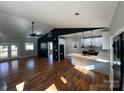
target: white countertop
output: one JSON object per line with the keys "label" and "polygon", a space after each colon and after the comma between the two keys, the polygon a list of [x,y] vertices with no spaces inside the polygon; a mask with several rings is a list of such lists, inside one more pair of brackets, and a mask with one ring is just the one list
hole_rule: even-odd
{"label": "white countertop", "polygon": [[83,58],[87,59],[101,62],[106,62],[104,63],[109,62],[110,62],[109,59],[109,55],[102,55],[98,54],[98,56],[90,55],[89,56],[85,56],[80,53],[72,53],[67,56],[79,58]]}

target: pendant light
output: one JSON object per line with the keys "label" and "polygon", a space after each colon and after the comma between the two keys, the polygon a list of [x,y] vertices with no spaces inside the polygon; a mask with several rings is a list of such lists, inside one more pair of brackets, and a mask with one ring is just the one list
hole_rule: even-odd
{"label": "pendant light", "polygon": [[76,41],[76,32],[75,34],[75,44],[73,48],[77,48]]}
{"label": "pendant light", "polygon": [[101,38],[99,36],[99,40],[100,48],[102,48],[102,44],[100,44],[101,42],[100,43]]}
{"label": "pendant light", "polygon": [[84,35],[82,31],[82,37],[83,41],[82,39],[83,42],[81,46],[81,48],[84,48]]}
{"label": "pendant light", "polygon": [[91,44],[90,48],[93,48],[92,42],[93,34],[91,29]]}

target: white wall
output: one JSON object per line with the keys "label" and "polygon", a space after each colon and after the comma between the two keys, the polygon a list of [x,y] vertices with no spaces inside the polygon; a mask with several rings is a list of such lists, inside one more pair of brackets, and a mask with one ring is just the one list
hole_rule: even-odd
{"label": "white wall", "polygon": [[111,37],[113,35],[118,31],[122,29],[124,29],[124,2],[122,1],[123,2],[119,2],[119,3],[114,16],[110,27]]}
{"label": "white wall", "polygon": [[81,45],[81,41],[79,37],[76,38],[76,42],[77,48],[74,48],[75,42],[75,38],[73,37],[69,37],[68,39],[67,37],[65,41],[66,45],[66,49],[67,47],[66,51],[67,49],[66,54],[67,55],[73,52],[77,53],[75,52],[81,53],[82,52]]}
{"label": "white wall", "polygon": [[[37,55],[37,38],[15,38],[17,39],[10,38],[6,36],[3,37],[5,38],[0,37],[3,39],[0,39],[0,44],[4,44],[3,43],[7,45],[9,48],[11,44],[16,44],[18,48],[18,58],[23,57],[32,56],[33,55]],[[35,44],[34,45],[34,50],[30,51],[26,51],[25,48],[25,43],[27,43],[27,42]],[[12,58],[10,56],[7,58]]]}
{"label": "white wall", "polygon": [[102,49],[110,49],[110,31],[106,32],[102,32]]}
{"label": "white wall", "polygon": [[[26,38],[24,39],[23,38],[19,40],[8,40],[8,41],[2,41],[2,42],[0,41],[0,43],[1,45],[4,44],[7,45],[8,47],[11,47],[12,44],[17,45],[18,48],[18,56],[17,57],[27,57],[27,56],[37,55],[37,39],[36,38]],[[29,43],[33,43],[34,44],[34,50],[28,51],[25,50],[25,43],[29,42]],[[9,59],[11,58],[11,56],[8,56]],[[9,50],[9,54],[10,54],[10,50]],[[10,48],[9,48],[10,49]]]}
{"label": "white wall", "polygon": [[[32,20],[25,18],[20,17],[12,15],[9,15],[4,13],[0,13],[0,43],[5,43],[10,46],[10,44],[15,44],[16,42],[19,50],[18,53],[19,51],[18,57],[23,57],[28,56],[37,55],[37,39],[39,38],[35,37],[30,37],[30,35],[32,31],[32,26],[31,22],[34,21],[35,21],[34,31],[44,34],[48,32],[52,29],[54,29],[51,26],[40,23],[34,20]],[[25,51],[25,44],[26,42],[30,42],[34,43],[34,50],[32,51]]]}
{"label": "white wall", "polygon": [[70,38],[65,38],[65,49],[66,47],[65,56],[66,56],[70,53],[72,52],[71,42]]}
{"label": "white wall", "polygon": [[76,43],[78,47],[79,48],[73,48],[73,47],[75,43],[75,42],[74,38],[69,38],[71,37],[67,38],[62,38],[64,39],[60,38],[59,39],[59,44],[64,44],[64,56],[67,57],[68,55],[69,54],[73,52],[79,52],[77,53],[82,52],[82,50],[79,45],[80,44],[80,40],[81,39],[77,38],[77,43]]}

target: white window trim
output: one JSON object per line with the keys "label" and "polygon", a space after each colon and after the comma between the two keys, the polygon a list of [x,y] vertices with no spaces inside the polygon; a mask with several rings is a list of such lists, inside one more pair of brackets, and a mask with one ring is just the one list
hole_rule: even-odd
{"label": "white window trim", "polygon": [[[25,48],[25,51],[34,51],[34,43],[32,42],[27,42],[24,44]],[[31,49],[27,49],[26,46],[27,48],[26,44],[30,44],[28,43],[32,44],[32,48]]]}

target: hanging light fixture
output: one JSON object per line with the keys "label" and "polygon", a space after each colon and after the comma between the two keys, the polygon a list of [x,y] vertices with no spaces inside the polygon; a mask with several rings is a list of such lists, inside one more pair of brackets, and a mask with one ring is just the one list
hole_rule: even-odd
{"label": "hanging light fixture", "polygon": [[81,48],[84,48],[84,35],[82,31],[82,38],[83,44],[82,42]]}
{"label": "hanging light fixture", "polygon": [[76,32],[75,34],[75,43],[74,48],[77,48],[76,41]]}
{"label": "hanging light fixture", "polygon": [[102,44],[100,44],[101,42],[100,43],[101,37],[99,37],[99,40],[100,48],[102,48]]}
{"label": "hanging light fixture", "polygon": [[32,34],[31,32],[30,36],[35,37],[39,37],[43,36],[43,34],[39,34],[35,32],[34,31],[34,22],[32,22]]}
{"label": "hanging light fixture", "polygon": [[91,29],[91,44],[90,48],[93,48],[92,42],[93,34]]}

